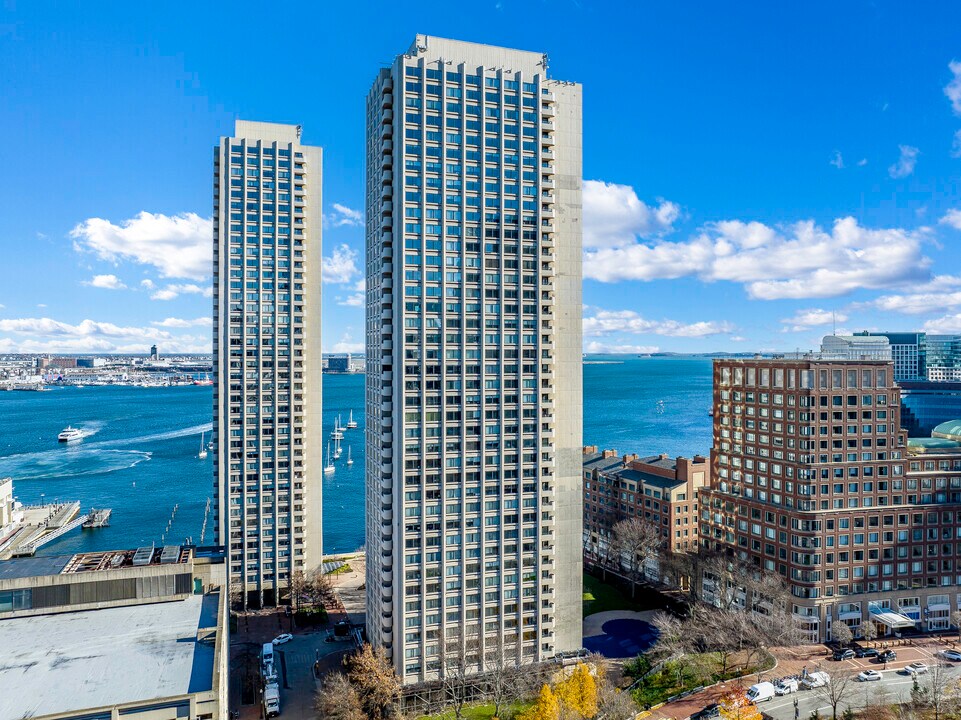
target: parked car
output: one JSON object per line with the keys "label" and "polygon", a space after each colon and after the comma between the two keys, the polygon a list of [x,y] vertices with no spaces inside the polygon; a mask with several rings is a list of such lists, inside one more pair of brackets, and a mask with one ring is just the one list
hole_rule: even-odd
{"label": "parked car", "polygon": [[855,653],[857,658],[871,658],[876,657],[879,653],[878,649],[872,648],[862,648],[864,647],[856,649]]}
{"label": "parked car", "polygon": [[862,682],[875,681],[880,681],[882,677],[880,672],[873,670],[866,670],[858,673],[857,680]]}
{"label": "parked car", "polygon": [[928,667],[925,663],[919,662],[914,662],[906,666],[902,672],[908,675],[915,676],[929,672],[928,671]]}
{"label": "parked car", "polygon": [[283,633],[272,640],[273,645],[277,645],[287,643],[293,639],[293,635],[289,633]]}
{"label": "parked car", "polygon": [[852,659],[856,657],[856,650],[849,648],[844,649],[839,649],[834,651],[833,655],[833,659],[837,661]]}
{"label": "parked car", "polygon": [[691,716],[691,720],[714,720],[720,716],[720,706],[715,703],[707,706]]}
{"label": "parked car", "polygon": [[775,691],[776,695],[780,696],[790,694],[798,691],[799,687],[799,683],[797,678],[792,676],[793,677],[784,677],[774,682]]}
{"label": "parked car", "polygon": [[884,663],[893,661],[897,659],[897,653],[893,650],[884,650],[875,657],[874,661],[878,663]]}
{"label": "parked car", "polygon": [[943,651],[939,653],[941,657],[947,660],[954,661],[956,662],[961,661],[961,652],[954,650],[949,649]]}
{"label": "parked car", "polygon": [[770,682],[763,682],[751,686],[747,691],[746,696],[749,701],[756,704],[757,703],[773,699],[776,694],[775,685]]}

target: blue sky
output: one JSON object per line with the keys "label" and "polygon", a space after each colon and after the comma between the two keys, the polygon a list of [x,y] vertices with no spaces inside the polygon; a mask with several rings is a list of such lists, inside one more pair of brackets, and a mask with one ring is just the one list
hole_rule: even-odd
{"label": "blue sky", "polygon": [[209,221],[212,203],[212,148],[238,118],[303,124],[305,142],[324,146],[325,251],[324,346],[327,351],[359,350],[363,339],[363,311],[358,294],[363,266],[364,98],[377,69],[406,48],[418,32],[550,53],[551,75],[584,85],[585,350],[745,351],[815,347],[836,319],[838,330],[901,329],[961,333],[961,4],[872,2],[736,3],[533,1],[382,3],[211,3],[1,2],[0,18],[0,132],[4,139],[0,197],[0,351],[144,351],[155,341],[166,351],[204,351],[210,346]]}

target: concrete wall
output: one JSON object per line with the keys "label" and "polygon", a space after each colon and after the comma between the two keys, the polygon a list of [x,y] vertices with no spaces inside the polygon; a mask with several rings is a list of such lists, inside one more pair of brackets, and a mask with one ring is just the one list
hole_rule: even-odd
{"label": "concrete wall", "polygon": [[582,647],[583,497],[582,462],[583,411],[582,370],[582,127],[581,85],[547,80],[545,86],[554,93],[556,101],[555,132],[555,223],[556,271],[554,294],[555,376],[553,390],[556,401],[554,417],[556,465],[555,485],[556,519],[554,543],[555,603],[555,652],[578,650]]}

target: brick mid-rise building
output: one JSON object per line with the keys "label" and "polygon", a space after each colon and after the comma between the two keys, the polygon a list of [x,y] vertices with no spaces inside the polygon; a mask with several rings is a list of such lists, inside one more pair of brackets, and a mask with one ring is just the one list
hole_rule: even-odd
{"label": "brick mid-rise building", "polygon": [[709,465],[707,458],[699,456],[671,458],[665,454],[643,457],[634,454],[619,456],[616,450],[598,451],[597,446],[584,446],[584,545],[587,562],[595,562],[606,556],[614,525],[621,520],[636,517],[657,525],[661,530],[665,549],[675,552],[685,552],[698,549],[698,493],[708,483]]}
{"label": "brick mid-rise building", "polygon": [[[882,636],[911,626],[921,630],[947,629],[952,611],[959,607],[961,578],[961,445],[912,446],[900,428],[900,390],[894,382],[892,362],[785,359],[723,360],[714,361],[714,446],[711,453],[711,485],[700,492],[700,529],[702,549],[724,552],[786,578],[793,598],[793,612],[802,618],[811,641],[830,639],[832,623],[844,622],[857,632],[862,623],[873,621]],[[718,590],[709,576],[703,585],[707,597]]]}

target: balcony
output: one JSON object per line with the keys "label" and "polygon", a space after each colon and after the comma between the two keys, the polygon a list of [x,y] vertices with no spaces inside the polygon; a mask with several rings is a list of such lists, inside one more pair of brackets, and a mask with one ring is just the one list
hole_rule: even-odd
{"label": "balcony", "polygon": [[383,170],[381,174],[381,178],[382,184],[390,184],[392,181],[392,171]]}
{"label": "balcony", "polygon": [[541,141],[544,145],[553,147],[555,144],[555,140],[553,134],[547,133],[542,133]]}
{"label": "balcony", "polygon": [[382,124],[391,124],[393,121],[393,113],[391,109],[385,109],[382,115]]}
{"label": "balcony", "polygon": [[382,108],[387,109],[392,107],[393,101],[393,96],[392,92],[388,90],[382,96]]}
{"label": "balcony", "polygon": [[555,218],[555,212],[553,204],[542,204],[541,211],[541,218]]}
{"label": "balcony", "polygon": [[392,214],[393,210],[393,205],[392,201],[386,201],[381,204],[381,215],[387,215]]}
{"label": "balcony", "polygon": [[384,154],[389,154],[393,152],[393,145],[392,140],[387,140],[382,143],[381,152]]}
{"label": "balcony", "polygon": [[553,146],[543,145],[542,143],[541,156],[542,160],[553,160],[555,156],[553,150]]}
{"label": "balcony", "polygon": [[381,138],[385,140],[391,138],[393,132],[392,125],[382,125]]}
{"label": "balcony", "polygon": [[541,109],[542,115],[549,117],[556,117],[556,108],[553,102],[546,102],[542,104]]}

